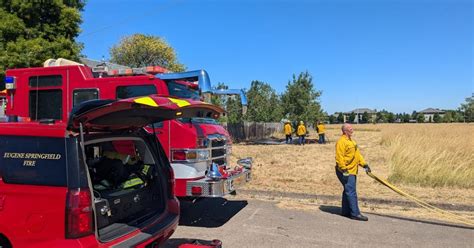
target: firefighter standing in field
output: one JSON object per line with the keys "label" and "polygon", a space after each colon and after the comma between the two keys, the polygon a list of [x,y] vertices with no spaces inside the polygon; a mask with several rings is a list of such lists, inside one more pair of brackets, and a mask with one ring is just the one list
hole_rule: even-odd
{"label": "firefighter standing in field", "polygon": [[297,128],[297,134],[299,138],[299,145],[304,145],[306,132],[306,127],[304,126],[304,122],[302,121],[301,120]]}
{"label": "firefighter standing in field", "polygon": [[336,174],[344,189],[342,195],[342,208],[341,215],[355,220],[368,221],[368,217],[361,215],[358,205],[356,186],[356,182],[358,170],[358,166],[362,166],[367,172],[370,172],[370,168],[363,158],[355,141],[352,139],[353,129],[351,125],[346,123],[342,127],[342,135],[336,144]]}
{"label": "firefighter standing in field", "polygon": [[284,131],[286,138],[286,144],[290,144],[292,141],[292,127],[290,123],[290,121],[286,120],[288,121],[285,121],[284,127]]}
{"label": "firefighter standing in field", "polygon": [[320,144],[324,144],[325,142],[325,127],[319,120],[317,123],[316,129],[319,136],[319,138],[318,143]]}

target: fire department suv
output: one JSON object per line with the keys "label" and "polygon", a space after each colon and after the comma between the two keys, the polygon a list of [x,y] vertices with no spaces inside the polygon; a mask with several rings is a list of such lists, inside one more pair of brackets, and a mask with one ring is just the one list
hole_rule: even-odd
{"label": "fire department suv", "polygon": [[0,247],[155,247],[165,241],[174,231],[178,224],[179,204],[174,194],[174,174],[163,149],[156,136],[142,129],[147,125],[166,120],[199,116],[216,119],[223,110],[215,106],[197,101],[186,101],[186,106],[181,106],[176,99],[152,95],[150,96],[119,100],[98,100],[86,102],[73,109],[67,123],[48,120],[5,122],[0,124]]}

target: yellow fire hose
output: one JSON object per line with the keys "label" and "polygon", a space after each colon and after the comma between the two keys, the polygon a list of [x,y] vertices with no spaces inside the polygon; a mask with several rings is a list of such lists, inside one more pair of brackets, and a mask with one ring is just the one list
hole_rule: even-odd
{"label": "yellow fire hose", "polygon": [[458,215],[442,209],[436,207],[428,203],[408,194],[405,192],[399,189],[385,180],[382,179],[378,177],[370,172],[367,172],[368,177],[369,176],[378,182],[392,190],[408,199],[412,200],[414,202],[418,205],[428,210],[442,215],[446,217],[447,219],[462,223],[469,226],[474,226],[474,222],[465,217]]}

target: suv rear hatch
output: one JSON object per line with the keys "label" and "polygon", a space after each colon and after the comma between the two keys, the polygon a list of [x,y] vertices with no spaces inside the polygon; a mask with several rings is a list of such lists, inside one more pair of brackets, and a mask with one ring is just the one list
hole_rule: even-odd
{"label": "suv rear hatch", "polygon": [[102,242],[107,242],[152,224],[166,211],[166,201],[169,197],[170,190],[169,179],[171,168],[155,136],[147,134],[142,128],[149,124],[165,120],[183,117],[210,117],[217,118],[222,111],[219,107],[198,101],[191,101],[153,95],[145,97],[134,98],[117,101],[101,100],[86,102],[72,110],[68,125],[68,130],[80,133],[84,158],[87,167],[89,183],[93,193],[93,198],[96,227],[99,238]]}

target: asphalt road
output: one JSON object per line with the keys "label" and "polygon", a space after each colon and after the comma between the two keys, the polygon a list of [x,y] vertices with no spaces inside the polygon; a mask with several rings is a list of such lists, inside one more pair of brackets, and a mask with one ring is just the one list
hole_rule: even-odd
{"label": "asphalt road", "polygon": [[474,247],[474,229],[443,223],[436,223],[393,216],[366,214],[369,218],[368,222],[355,221],[338,215],[340,208],[333,206],[320,206],[319,211],[308,211],[285,209],[278,208],[274,202],[233,198],[229,199],[218,198],[202,200],[193,204],[187,203],[182,203],[182,214],[179,227],[165,246],[166,248],[177,247],[181,244],[194,241],[205,243],[213,239],[220,239],[225,247],[341,247]]}

